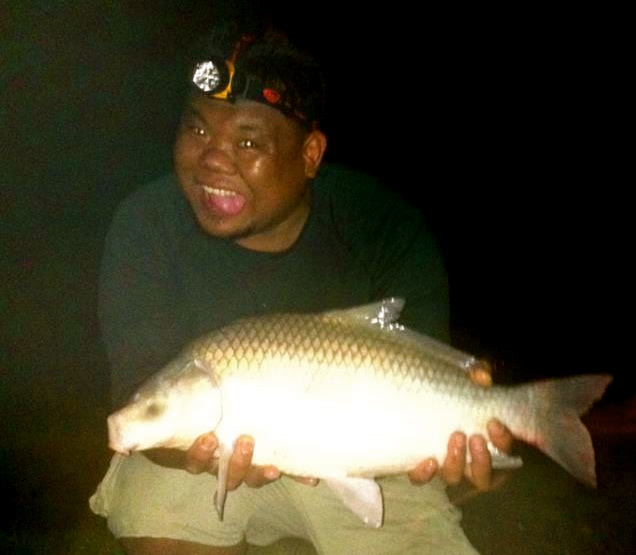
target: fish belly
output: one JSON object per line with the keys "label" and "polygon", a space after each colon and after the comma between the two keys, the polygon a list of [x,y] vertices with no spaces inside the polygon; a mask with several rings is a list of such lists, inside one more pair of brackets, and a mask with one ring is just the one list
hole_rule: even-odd
{"label": "fish belly", "polygon": [[226,378],[222,387],[224,414],[221,424],[216,431],[221,440],[229,442],[242,433],[248,433],[255,438],[254,463],[259,464],[272,464],[291,474],[320,477],[337,476],[376,476],[403,472],[413,468],[426,457],[432,456],[443,462],[449,437],[456,430],[472,433],[485,433],[486,423],[501,402],[491,391],[487,396],[471,384],[467,376],[446,376],[437,383],[396,376],[382,372],[357,372],[342,366],[304,365],[278,360],[265,365],[257,375],[245,375]]}

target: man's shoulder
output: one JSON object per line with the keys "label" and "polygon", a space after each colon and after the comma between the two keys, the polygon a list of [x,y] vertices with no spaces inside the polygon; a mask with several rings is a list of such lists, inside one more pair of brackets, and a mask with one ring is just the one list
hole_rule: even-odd
{"label": "man's shoulder", "polygon": [[189,229],[192,225],[192,217],[188,210],[187,203],[180,190],[178,183],[174,174],[168,174],[151,181],[135,190],[122,200],[115,210],[113,225],[124,225],[128,222],[134,222],[135,227],[139,228],[145,225],[165,227],[169,226],[181,228],[185,226]]}
{"label": "man's shoulder", "polygon": [[356,225],[373,229],[379,223],[398,220],[420,220],[422,215],[420,210],[410,203],[400,193],[384,184],[380,179],[368,173],[362,172],[340,164],[330,164],[322,169],[315,181],[313,190],[316,198],[315,206],[320,215],[329,217],[344,222],[347,226]]}
{"label": "man's shoulder", "polygon": [[340,203],[353,209],[357,207],[364,207],[365,211],[369,206],[375,206],[376,210],[386,210],[403,209],[409,211],[416,208],[399,192],[402,184],[396,183],[387,184],[379,178],[369,173],[340,164],[328,164],[321,169],[314,183],[314,190],[318,198]]}
{"label": "man's shoulder", "polygon": [[314,188],[318,194],[357,195],[362,195],[367,194],[372,191],[386,190],[377,178],[366,172],[360,171],[345,165],[337,163],[331,163],[322,167],[319,172],[314,184]]}
{"label": "man's shoulder", "polygon": [[145,213],[162,212],[179,202],[181,195],[179,191],[177,182],[174,174],[167,174],[151,181],[137,188],[126,196],[117,207],[117,212],[121,212],[134,213],[138,215]]}
{"label": "man's shoulder", "polygon": [[110,236],[115,237],[136,237],[135,241],[151,241],[168,244],[178,244],[181,237],[189,233],[196,226],[174,175],[170,174],[154,180],[140,187],[132,192],[120,202],[114,213],[110,228]]}

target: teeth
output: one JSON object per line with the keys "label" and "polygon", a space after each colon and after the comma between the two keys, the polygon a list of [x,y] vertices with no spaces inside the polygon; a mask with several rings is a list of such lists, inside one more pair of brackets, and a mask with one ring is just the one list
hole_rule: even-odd
{"label": "teeth", "polygon": [[214,187],[207,186],[203,186],[203,188],[206,193],[221,196],[236,196],[235,192],[223,189],[219,189]]}

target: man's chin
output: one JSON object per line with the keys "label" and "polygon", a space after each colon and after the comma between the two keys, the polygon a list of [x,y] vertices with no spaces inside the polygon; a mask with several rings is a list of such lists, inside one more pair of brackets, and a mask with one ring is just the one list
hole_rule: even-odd
{"label": "man's chin", "polygon": [[230,241],[238,241],[249,237],[251,233],[250,230],[244,230],[230,227],[226,225],[220,225],[220,222],[212,222],[204,218],[196,218],[200,229],[207,235],[220,239],[224,239]]}

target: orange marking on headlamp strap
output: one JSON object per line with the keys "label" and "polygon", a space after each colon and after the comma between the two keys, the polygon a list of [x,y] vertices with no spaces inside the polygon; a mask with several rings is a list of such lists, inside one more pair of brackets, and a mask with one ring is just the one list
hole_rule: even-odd
{"label": "orange marking on headlamp strap", "polygon": [[226,63],[228,68],[229,75],[229,79],[228,84],[224,90],[212,95],[213,98],[221,99],[226,100],[232,94],[232,90],[233,78],[235,72],[235,68],[234,64],[232,60],[228,60]]}
{"label": "orange marking on headlamp strap", "polygon": [[272,104],[276,104],[280,101],[281,97],[280,93],[277,91],[273,89],[269,88],[265,88],[262,92],[263,96],[267,101],[268,102]]}
{"label": "orange marking on headlamp strap", "polygon": [[228,67],[229,75],[229,79],[228,86],[222,91],[213,95],[214,98],[221,99],[228,99],[232,93],[233,78],[235,73],[235,64],[239,54],[249,46],[255,39],[255,35],[242,35],[240,39],[235,43],[233,52],[226,62]]}

